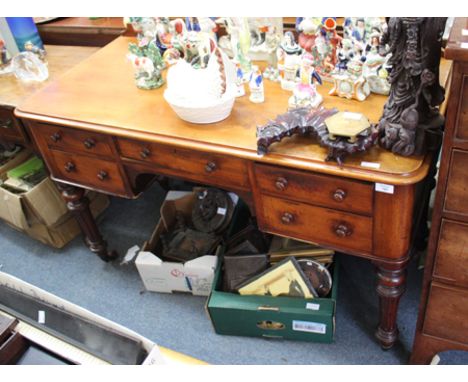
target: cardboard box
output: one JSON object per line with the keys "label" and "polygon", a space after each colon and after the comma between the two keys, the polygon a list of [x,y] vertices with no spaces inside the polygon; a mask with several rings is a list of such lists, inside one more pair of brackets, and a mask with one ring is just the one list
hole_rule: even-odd
{"label": "cardboard box", "polygon": [[[175,217],[176,211],[180,211],[189,219],[196,196],[196,192],[169,191],[161,207],[161,218],[156,227],[149,241],[143,245],[143,250],[138,255],[135,261],[135,264],[146,289],[150,291],[167,293],[178,292],[186,292],[194,295],[207,296],[210,294],[214,277],[214,273],[218,262],[218,258],[217,254],[208,254],[184,263],[171,262],[163,261],[156,255],[151,252],[156,248],[161,236],[175,223]],[[235,204],[239,198],[234,194],[230,194]]]}
{"label": "cardboard box", "polygon": [[4,220],[17,228],[25,230],[29,227],[31,221],[37,221],[49,227],[53,227],[63,222],[67,217],[68,210],[66,204],[56,186],[50,178],[46,178],[29,191],[20,194],[16,194],[0,187],[0,218]]}
{"label": "cardboard box", "polygon": [[30,151],[26,149],[23,149],[20,151],[5,163],[4,164],[0,166],[0,174],[3,174],[12,169],[16,167],[27,160],[27,159],[31,157],[32,155],[31,151]]}
{"label": "cardboard box", "polygon": [[242,296],[238,294],[221,291],[222,281],[221,263],[218,267],[211,294],[207,302],[207,311],[217,334],[228,335],[275,338],[329,343],[333,342],[335,327],[335,317],[338,281],[338,273],[339,265],[336,259],[334,265],[332,290],[328,298],[305,299],[294,297],[248,296]]}
{"label": "cardboard box", "polygon": [[[30,190],[20,194],[13,193],[6,189],[0,187],[0,218],[14,228],[45,244],[50,245],[56,248],[61,248],[78,235],[81,231],[77,222],[68,210],[59,190],[50,178],[46,178]],[[29,150],[22,150],[12,159],[0,168],[0,179],[6,179],[8,171],[23,163],[33,155]],[[105,195],[89,192],[90,206],[92,214],[96,217],[109,205],[109,199]]]}
{"label": "cardboard box", "polygon": [[[28,227],[21,230],[33,238],[47,245],[57,248],[61,248],[82,233],[78,223],[74,217],[69,211],[63,217],[60,223],[51,227],[50,227],[39,221],[31,221]],[[91,192],[87,194],[90,201],[90,209],[92,214],[95,218],[101,214],[109,205],[109,199],[106,195],[98,193]]]}

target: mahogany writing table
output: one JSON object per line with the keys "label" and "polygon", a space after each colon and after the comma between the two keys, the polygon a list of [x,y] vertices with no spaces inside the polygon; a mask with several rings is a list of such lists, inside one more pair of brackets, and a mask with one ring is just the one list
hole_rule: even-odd
{"label": "mahogany writing table", "polygon": [[[420,199],[422,186],[430,168],[431,155],[405,158],[376,147],[365,154],[348,157],[343,168],[332,162],[324,162],[327,151],[310,138],[296,136],[275,144],[266,156],[256,154],[256,127],[286,110],[290,92],[282,90],[277,83],[265,82],[266,101],[262,104],[252,104],[246,96],[236,100],[232,114],[224,121],[209,125],[190,124],[179,119],[163,99],[164,88],[150,91],[137,89],[134,84],[133,71],[125,56],[131,38],[120,37],[17,107],[16,113],[30,129],[54,180],[58,181],[70,210],[74,211],[91,250],[105,260],[115,259],[115,253],[109,251],[89,211],[83,188],[134,199],[156,175],[170,176],[214,186],[236,192],[248,203],[263,231],[318,243],[344,253],[369,259],[376,265],[378,278],[377,289],[380,300],[380,321],[376,334],[384,349],[391,347],[397,339],[396,317],[399,300],[405,289],[405,271],[409,258],[415,206]],[[373,122],[378,122],[386,97],[372,95],[363,103],[326,95],[332,84],[326,84],[318,89],[324,97],[324,106],[363,113]],[[385,193],[376,189],[376,183],[391,185]]]}

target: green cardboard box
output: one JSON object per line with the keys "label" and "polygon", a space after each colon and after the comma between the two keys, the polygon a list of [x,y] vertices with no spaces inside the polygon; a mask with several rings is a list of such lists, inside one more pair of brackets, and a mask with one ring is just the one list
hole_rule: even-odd
{"label": "green cardboard box", "polygon": [[335,256],[332,290],[328,298],[305,299],[294,297],[247,296],[221,291],[222,279],[221,262],[219,262],[214,281],[212,290],[207,303],[207,310],[215,330],[217,334],[229,335],[263,337],[329,343],[333,341],[334,336],[339,264]]}

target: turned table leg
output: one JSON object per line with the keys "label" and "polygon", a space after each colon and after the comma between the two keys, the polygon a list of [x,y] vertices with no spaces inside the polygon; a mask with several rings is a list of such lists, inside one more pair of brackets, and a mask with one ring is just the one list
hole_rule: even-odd
{"label": "turned table leg", "polygon": [[379,306],[380,321],[376,332],[376,336],[380,343],[383,349],[390,349],[395,343],[398,337],[397,316],[399,301],[405,290],[406,278],[406,271],[407,261],[393,264],[375,261],[374,264],[377,268],[377,291],[379,298]]}
{"label": "turned table leg", "polygon": [[78,223],[85,237],[85,241],[90,250],[97,255],[104,261],[110,261],[116,259],[118,255],[116,251],[109,252],[107,249],[107,243],[103,238],[99,231],[99,229],[89,207],[89,200],[85,195],[85,190],[81,188],[68,185],[61,183],[57,183],[58,187],[61,192],[62,196],[67,203],[67,208],[72,212]]}

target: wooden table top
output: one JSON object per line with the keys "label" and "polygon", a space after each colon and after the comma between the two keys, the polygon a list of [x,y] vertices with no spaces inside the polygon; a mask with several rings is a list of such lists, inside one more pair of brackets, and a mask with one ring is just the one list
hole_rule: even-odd
{"label": "wooden table top", "polygon": [[[377,182],[396,184],[412,184],[425,177],[429,161],[422,157],[402,157],[377,147],[372,148],[368,153],[347,157],[344,166],[340,168],[335,162],[324,162],[328,150],[320,147],[314,139],[294,136],[272,146],[270,153],[261,157],[256,154],[256,127],[286,111],[291,92],[282,90],[279,84],[265,80],[265,102],[261,104],[250,103],[247,96],[236,99],[232,113],[227,119],[218,123],[207,125],[192,124],[179,119],[163,98],[164,87],[153,90],[141,90],[134,85],[132,65],[124,59],[132,38],[120,37],[20,104],[15,113],[20,117],[71,126],[131,138],[153,141],[205,151],[232,155],[252,160]],[[372,94],[363,102],[328,96],[332,84],[326,83],[317,89],[324,97],[323,107],[336,107],[341,111],[362,112],[373,122],[378,122],[386,97]],[[362,162],[375,163],[378,169],[361,166]]]}
{"label": "wooden table top", "polygon": [[100,48],[90,47],[80,47],[47,45],[45,48],[47,52],[47,57],[49,73],[49,78],[43,82],[24,82],[19,80],[12,74],[5,76],[0,76],[0,105],[15,107],[22,102],[28,97],[49,84],[65,72],[97,51]]}

